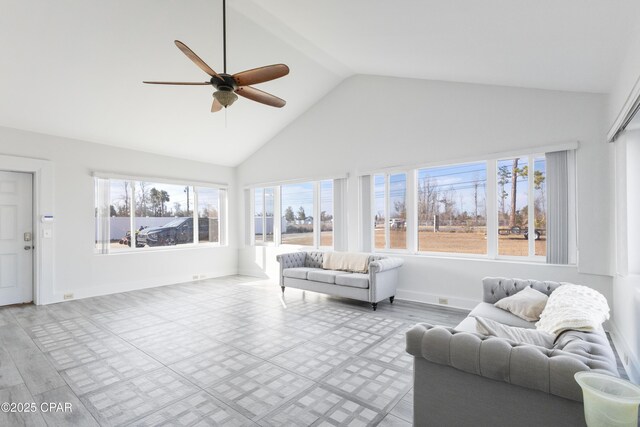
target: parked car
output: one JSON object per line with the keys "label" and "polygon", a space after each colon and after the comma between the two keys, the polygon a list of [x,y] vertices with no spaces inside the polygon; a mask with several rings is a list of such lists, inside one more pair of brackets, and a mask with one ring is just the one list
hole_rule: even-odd
{"label": "parked car", "polygon": [[[131,232],[127,231],[125,235],[119,242],[120,244],[125,245],[131,246]],[[142,226],[135,232],[136,236],[136,247],[140,247],[144,246],[144,244],[140,245],[138,242],[138,238],[139,232],[148,227]]]}
{"label": "parked car", "polygon": [[[160,227],[152,227],[144,229],[138,233],[136,241],[136,246],[168,246],[189,243],[193,243],[193,218],[177,218]],[[199,218],[199,223],[198,227],[200,240],[208,240],[209,232],[209,218]]]}

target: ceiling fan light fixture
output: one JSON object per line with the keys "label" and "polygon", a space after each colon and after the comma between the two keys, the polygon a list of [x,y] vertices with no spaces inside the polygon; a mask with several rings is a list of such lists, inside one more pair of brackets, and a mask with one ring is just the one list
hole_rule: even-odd
{"label": "ceiling fan light fixture", "polygon": [[226,108],[234,103],[239,97],[232,91],[228,90],[219,90],[215,92],[214,91],[213,96],[222,106]]}

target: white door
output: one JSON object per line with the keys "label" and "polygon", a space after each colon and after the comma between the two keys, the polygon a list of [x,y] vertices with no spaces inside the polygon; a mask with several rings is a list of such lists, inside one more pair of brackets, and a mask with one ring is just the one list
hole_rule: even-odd
{"label": "white door", "polygon": [[0,305],[31,302],[33,298],[33,225],[32,202],[32,175],[27,173],[5,172],[0,172]]}

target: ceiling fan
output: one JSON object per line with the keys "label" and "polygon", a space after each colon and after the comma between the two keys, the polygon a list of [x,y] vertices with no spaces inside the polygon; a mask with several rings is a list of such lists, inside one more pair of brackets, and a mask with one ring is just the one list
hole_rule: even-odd
{"label": "ceiling fan", "polygon": [[284,64],[276,64],[244,71],[231,75],[227,73],[226,46],[226,0],[223,0],[223,54],[224,72],[219,74],[210,67],[186,45],[179,40],[175,40],[176,46],[192,61],[202,70],[210,76],[210,80],[206,82],[178,82],[146,81],[142,82],[148,84],[173,85],[212,85],[216,90],[213,94],[214,99],[210,112],[216,112],[231,105],[238,99],[238,95],[263,104],[279,108],[285,105],[287,101],[253,87],[251,85],[267,82],[284,76],[289,73],[289,67]]}

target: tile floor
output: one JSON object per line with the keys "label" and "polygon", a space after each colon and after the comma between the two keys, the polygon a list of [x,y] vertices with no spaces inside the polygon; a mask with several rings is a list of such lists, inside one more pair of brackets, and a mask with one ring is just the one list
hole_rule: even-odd
{"label": "tile floor", "polygon": [[0,308],[0,402],[29,403],[70,402],[73,412],[0,413],[0,425],[103,426],[215,425],[234,426],[410,426],[412,417],[412,359],[404,351],[404,331],[419,321],[455,326],[467,312],[399,301],[381,303],[374,313],[367,304],[287,288],[283,301],[277,285],[249,277],[233,276],[42,306],[29,305]]}

